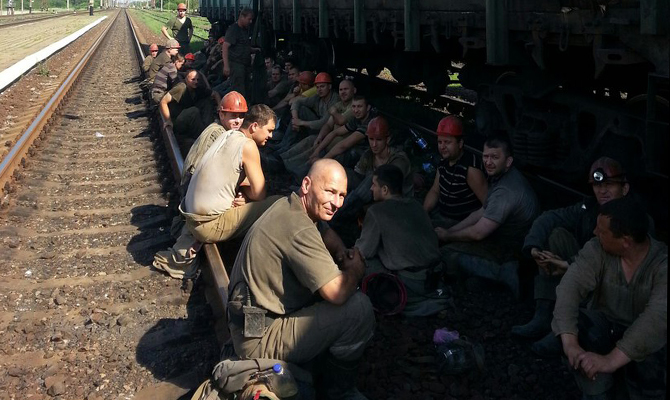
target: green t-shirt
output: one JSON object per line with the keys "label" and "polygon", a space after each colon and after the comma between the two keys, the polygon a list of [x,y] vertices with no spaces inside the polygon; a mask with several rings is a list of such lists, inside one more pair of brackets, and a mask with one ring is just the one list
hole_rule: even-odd
{"label": "green t-shirt", "polygon": [[167,29],[171,30],[173,38],[174,38],[181,44],[189,44],[190,40],[188,33],[189,29],[194,29],[190,18],[186,17],[183,23],[175,17],[168,21],[166,25]]}

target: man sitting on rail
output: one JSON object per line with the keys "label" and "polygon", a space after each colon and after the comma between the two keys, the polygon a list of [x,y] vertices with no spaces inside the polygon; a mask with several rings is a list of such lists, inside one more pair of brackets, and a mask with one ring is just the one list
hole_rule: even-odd
{"label": "man sitting on rail", "polygon": [[407,304],[402,312],[406,315],[417,316],[430,315],[443,309],[446,304],[445,299],[435,295],[429,296],[425,279],[432,277],[430,273],[441,267],[441,258],[438,239],[427,214],[415,199],[403,196],[403,183],[406,177],[402,170],[393,164],[383,164],[374,171],[369,189],[375,202],[367,211],[363,222],[361,234],[354,246],[366,260],[366,274],[383,273],[393,273],[407,288]]}
{"label": "man sitting on rail", "polygon": [[178,54],[173,57],[173,62],[165,64],[156,75],[150,91],[151,97],[155,104],[159,104],[163,96],[177,84],[180,80],[180,71],[185,64],[185,58],[180,54]]}
{"label": "man sitting on rail", "polygon": [[[556,291],[557,298],[552,325],[553,333],[560,337],[565,355],[585,399],[609,399],[623,393],[632,399],[666,399],[667,372],[667,302],[668,246],[649,237],[648,218],[641,206],[630,197],[626,196],[606,203],[600,208],[595,231],[596,238],[590,240],[579,253],[563,277]],[[589,298],[586,309],[581,305]]]}
{"label": "man sitting on rail", "polygon": [[[534,260],[538,267],[534,290],[536,303],[535,313],[532,320],[525,325],[513,327],[511,333],[516,336],[533,339],[541,338],[549,333],[551,335],[531,345],[531,350],[540,356],[549,356],[558,344],[555,337],[551,333],[551,321],[556,298],[556,288],[580,249],[593,237],[600,208],[608,202],[628,195],[630,188],[625,171],[619,162],[609,157],[601,157],[592,164],[588,177],[595,196],[568,207],[544,212],[534,222],[524,242],[523,253]],[[649,234],[653,236],[654,228],[653,220],[648,216],[649,224]]]}
{"label": "man sitting on rail", "polygon": [[[248,108],[245,98],[238,92],[232,91],[224,96],[218,108],[218,112],[219,120],[212,123],[202,132],[193,144],[184,160],[184,164],[181,179],[181,184],[183,188],[183,194],[185,195],[188,183],[197,165],[204,154],[210,147],[214,141],[225,132],[232,130],[238,130],[242,127]],[[258,115],[255,113],[250,115],[251,120],[257,122]],[[262,108],[253,108],[257,113]]]}
{"label": "man sitting on rail", "polygon": [[[317,135],[310,135],[285,152],[280,154],[286,169],[299,176],[305,176],[306,170],[299,169],[307,163],[313,151],[330,132],[346,124],[349,120],[354,118],[351,108],[352,100],[356,93],[356,88],[351,80],[345,79],[340,82],[339,89],[339,94],[340,100],[328,110],[330,116]],[[330,143],[333,147],[339,140]]]}
{"label": "man sitting on rail", "polygon": [[488,185],[483,171],[482,158],[465,149],[463,137],[464,130],[462,121],[457,116],[447,116],[440,121],[437,128],[437,143],[441,161],[437,169],[433,185],[426,195],[423,206],[426,211],[431,212],[437,205],[439,210],[431,215],[435,225],[448,229],[464,219],[473,212],[480,209],[487,196]]}
{"label": "man sitting on rail", "polygon": [[143,70],[145,74],[147,74],[153,61],[158,55],[159,49],[157,44],[156,43],[152,43],[149,48],[149,55],[147,55],[143,61],[142,70]]}
{"label": "man sitting on rail", "polygon": [[187,73],[185,81],[179,83],[162,97],[159,109],[166,125],[174,125],[174,133],[179,143],[182,154],[186,154],[194,140],[198,137],[205,127],[215,119],[215,106],[221,102],[220,96],[215,92],[211,90],[207,81],[198,71],[192,70]]}
{"label": "man sitting on rail", "polygon": [[273,358],[302,365],[324,354],[322,399],[365,399],[356,389],[357,366],[373,333],[375,318],[369,299],[357,289],[366,267],[357,249],[347,251],[337,236],[321,222],[330,220],[340,206],[346,194],[347,179],[344,169],[334,160],[320,160],[313,165],[307,176],[303,178],[299,191],[279,200],[263,214],[248,232],[239,251],[231,274],[229,310],[229,326],[236,354],[243,358]]}
{"label": "man sitting on rail", "polygon": [[436,231],[441,241],[450,242],[445,248],[447,269],[451,272],[463,272],[467,274],[500,281],[509,287],[517,299],[519,295],[518,264],[508,262],[514,259],[516,251],[521,249],[524,237],[540,210],[536,195],[525,178],[513,165],[512,147],[508,140],[502,137],[491,137],[484,143],[483,160],[484,166],[489,177],[489,187],[486,199],[482,207],[457,224],[448,229],[437,227]]}
{"label": "man sitting on rail", "polygon": [[180,208],[186,222],[174,246],[167,251],[162,251],[156,254],[153,265],[157,269],[166,271],[173,277],[178,279],[193,277],[197,268],[196,255],[201,243],[211,243],[237,237],[243,236],[254,222],[278,197],[265,198],[265,179],[260,166],[258,147],[263,146],[271,135],[275,125],[275,115],[266,105],[256,105],[251,107],[239,131],[235,130],[222,131],[197,164]]}
{"label": "man sitting on rail", "polygon": [[172,62],[172,57],[178,54],[180,46],[178,42],[174,39],[169,39],[167,43],[163,52],[158,55],[153,61],[150,66],[148,73],[148,78],[152,83],[156,74],[162,67],[168,63]]}

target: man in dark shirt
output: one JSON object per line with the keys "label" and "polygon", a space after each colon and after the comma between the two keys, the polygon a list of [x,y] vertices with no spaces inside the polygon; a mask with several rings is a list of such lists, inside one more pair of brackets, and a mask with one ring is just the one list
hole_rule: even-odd
{"label": "man in dark shirt", "polygon": [[252,22],[254,15],[252,10],[248,8],[244,8],[240,13],[239,17],[236,23],[229,26],[225,35],[225,40],[222,46],[223,72],[231,81],[231,90],[239,92],[246,98],[250,81],[251,65],[251,53],[259,51],[261,49],[251,47],[249,28]]}
{"label": "man in dark shirt", "polygon": [[168,39],[176,39],[180,45],[179,53],[184,54],[191,52],[189,46],[194,30],[192,22],[190,18],[186,16],[187,6],[183,3],[179,3],[177,7],[177,16],[169,20],[161,30],[164,36]]}
{"label": "man in dark shirt", "polygon": [[172,61],[172,57],[178,54],[180,46],[177,40],[173,39],[169,39],[167,43],[163,52],[158,55],[153,61],[150,66],[148,72],[148,80],[153,81],[158,71],[166,64]]}

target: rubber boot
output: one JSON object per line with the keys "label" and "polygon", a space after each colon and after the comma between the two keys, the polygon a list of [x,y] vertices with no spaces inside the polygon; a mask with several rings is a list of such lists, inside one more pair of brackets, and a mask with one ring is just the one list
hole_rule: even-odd
{"label": "rubber boot", "polygon": [[348,362],[334,359],[331,355],[325,359],[324,374],[322,384],[323,398],[330,400],[368,400],[365,396],[360,393],[356,387],[358,375],[358,370],[359,360]]}
{"label": "rubber boot", "polygon": [[519,325],[512,327],[511,334],[518,337],[530,339],[537,339],[541,338],[551,331],[551,324],[555,302],[554,300],[538,299],[536,302],[535,312],[532,320],[524,325]]}
{"label": "rubber boot", "polygon": [[562,343],[559,337],[555,336],[553,332],[551,332],[545,336],[541,339],[532,344],[530,348],[533,353],[542,358],[554,358],[559,357],[563,354],[563,350]]}

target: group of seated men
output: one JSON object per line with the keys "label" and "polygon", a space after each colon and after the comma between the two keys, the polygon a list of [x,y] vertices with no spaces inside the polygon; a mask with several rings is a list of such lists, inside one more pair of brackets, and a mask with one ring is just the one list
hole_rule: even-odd
{"label": "group of seated men", "polygon": [[[528,181],[514,165],[513,149],[506,137],[489,137],[480,157],[464,148],[465,127],[457,116],[447,116],[437,126],[437,143],[441,161],[422,206],[414,198],[412,166],[404,150],[390,145],[395,132],[348,79],[340,80],[337,93],[331,91],[335,80],[326,72],[301,71],[289,60],[283,69],[269,61],[267,104],[248,105],[243,94],[231,90],[222,97],[210,88],[205,74],[193,69],[160,99],[159,108],[167,124],[172,123],[186,157],[181,182],[180,227],[177,241],[171,249],[156,254],[154,266],[178,279],[196,276],[198,250],[202,244],[244,238],[232,269],[229,290],[229,325],[236,353],[239,357],[279,359],[301,365],[319,357],[327,372],[323,378],[322,399],[365,398],[356,391],[357,365],[376,326],[372,302],[358,289],[364,276],[381,273],[393,275],[413,294],[401,310],[408,315],[431,315],[445,304],[428,292],[437,270],[448,276],[475,276],[502,282],[515,296],[519,296],[518,255],[530,256],[539,267],[535,285],[536,313],[528,324],[512,328],[515,336],[540,340],[531,349],[541,355],[562,349],[586,398],[603,399],[622,387],[634,398],[665,398],[667,310],[667,246],[653,238],[653,223],[633,197],[623,166],[607,156],[594,161],[588,176],[596,197],[570,207],[540,213],[539,202]],[[358,213],[365,205],[366,211],[357,240],[348,248],[338,234],[338,219]],[[282,170],[293,176],[297,185],[289,196],[267,196],[266,177]],[[255,333],[244,324],[250,315],[262,315],[262,327]],[[203,103],[219,104],[207,120]],[[177,116],[170,105],[175,102],[183,107]]]}

